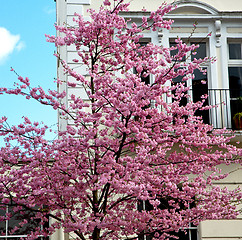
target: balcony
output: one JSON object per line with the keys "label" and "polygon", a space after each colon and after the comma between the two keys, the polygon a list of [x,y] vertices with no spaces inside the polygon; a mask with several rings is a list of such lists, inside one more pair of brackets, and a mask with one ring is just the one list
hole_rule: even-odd
{"label": "balcony", "polygon": [[[194,102],[201,100],[200,96],[201,96],[207,93],[208,97],[205,102],[205,105],[210,105],[215,106],[209,110],[197,111],[196,114],[198,116],[202,116],[204,123],[213,125],[215,129],[219,129],[224,128],[235,130],[242,130],[242,93],[241,89],[210,89],[204,88],[200,86],[198,87],[193,87],[193,89],[189,90],[189,94]],[[241,113],[241,123],[239,124],[238,120],[235,120],[235,114]],[[186,105],[188,99],[184,98],[181,102],[181,105]],[[167,102],[171,101],[167,96],[166,98]]]}
{"label": "balcony", "polygon": [[[242,93],[240,89],[206,89],[206,91],[203,89],[195,89],[190,91],[193,98],[194,102],[198,101],[201,95],[208,94],[208,99],[206,100],[206,104],[216,106],[208,110],[203,111],[199,111],[198,114],[203,117],[203,121],[208,124],[212,124],[216,129],[220,129],[226,127],[227,129],[238,130],[242,130],[242,124],[239,123],[239,119],[236,120],[236,114],[242,112]],[[241,120],[242,123],[242,117]]]}
{"label": "balcony", "polygon": [[[215,105],[215,108],[213,108],[207,111],[206,111],[201,115],[206,119],[208,119],[206,123],[213,124],[214,128],[222,128],[226,127],[228,129],[238,130],[242,130],[242,126],[235,118],[235,114],[241,112],[242,115],[242,93],[240,89],[208,89],[208,104],[211,105]],[[241,120],[242,122],[242,117]]]}

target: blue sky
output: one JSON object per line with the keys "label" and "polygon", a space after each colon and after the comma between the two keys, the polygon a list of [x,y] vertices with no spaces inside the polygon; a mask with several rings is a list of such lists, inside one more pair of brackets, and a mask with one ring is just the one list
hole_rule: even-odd
{"label": "blue sky", "polygon": [[[55,89],[57,85],[53,82],[56,75],[56,59],[53,55],[55,48],[54,44],[46,42],[45,34],[55,35],[55,31],[54,24],[56,20],[55,4],[54,0],[2,0],[0,3],[0,87],[11,87],[17,79],[16,75],[10,71],[10,67],[13,67],[19,75],[30,78],[32,86],[41,86],[45,89]],[[33,121],[42,121],[48,125],[54,125],[57,121],[57,113],[49,107],[43,106],[32,100],[27,100],[18,96],[8,96],[0,95],[0,116],[7,116],[9,124],[17,124],[22,121],[22,116],[28,116]]]}

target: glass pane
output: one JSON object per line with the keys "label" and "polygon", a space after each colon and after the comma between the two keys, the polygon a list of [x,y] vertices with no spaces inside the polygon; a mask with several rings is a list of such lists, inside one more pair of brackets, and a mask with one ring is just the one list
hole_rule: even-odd
{"label": "glass pane", "polygon": [[138,240],[152,240],[153,236],[152,238],[152,235],[146,234],[148,235],[144,234],[144,231],[142,232],[141,233],[138,237]]}
{"label": "glass pane", "polygon": [[[149,85],[150,83],[150,75],[147,75],[145,70],[144,69],[141,73],[141,80],[143,83],[144,81],[146,85]],[[133,73],[136,74],[137,74],[137,71],[135,67]]]}
{"label": "glass pane", "polygon": [[[170,53],[171,56],[174,56],[178,53],[178,49],[174,49],[176,50],[171,50]],[[171,42],[170,45],[170,47],[176,47],[177,44],[175,42]]]}
{"label": "glass pane", "polygon": [[[39,226],[39,222],[41,222],[37,219],[31,219],[35,214],[35,213],[30,211],[24,210],[26,211],[20,211],[15,213],[12,211],[12,207],[9,207],[9,212],[13,214],[10,220],[8,220],[8,229],[7,236],[12,236],[7,238],[7,240],[19,240],[22,238],[20,237],[15,237],[13,236],[20,235],[26,235],[30,233],[35,230],[35,228]],[[4,222],[0,222],[0,239],[5,239],[6,233],[6,221]],[[17,230],[13,233],[11,233],[11,230],[13,230],[15,226],[19,228],[19,224],[23,219],[27,219],[27,224],[26,224]],[[6,211],[0,210],[0,216],[4,216],[6,213]],[[50,238],[46,237],[40,237],[37,239],[42,240],[47,240]],[[46,228],[48,225],[48,223],[46,223]]]}
{"label": "glass pane", "polygon": [[[177,237],[178,237],[179,240],[189,240],[189,231],[185,232],[184,231],[180,231],[177,233],[170,233],[173,235]],[[174,240],[178,238],[170,238],[170,240]]]}
{"label": "glass pane", "polygon": [[139,237],[138,235],[138,240],[145,240],[144,237],[144,235],[140,235]]}
{"label": "glass pane", "polygon": [[[177,76],[178,77],[172,79],[172,83],[170,84],[175,85],[179,83],[184,83],[184,84],[186,88],[187,84],[186,81],[184,81],[182,80],[184,76],[184,75],[182,76],[181,75]],[[179,105],[181,106],[185,106],[187,103],[187,99],[186,97],[182,97]],[[175,90],[171,93],[175,94]]]}
{"label": "glass pane", "polygon": [[[141,80],[143,83],[144,81],[146,85],[150,84],[150,77],[149,73],[147,76],[147,72],[146,69],[143,69],[142,73],[141,71]],[[140,46],[140,47],[144,47],[145,46],[149,43],[151,42],[149,41],[144,41],[144,40],[143,38],[143,42],[141,38],[141,42],[139,42]],[[135,75],[136,73],[137,75],[137,71],[135,67],[133,71]],[[141,54],[140,52],[139,55]]]}
{"label": "glass pane", "polygon": [[141,76],[141,80],[143,83],[144,81],[146,85],[149,85],[150,83],[150,75],[147,75],[145,71],[142,71]]}
{"label": "glass pane", "polygon": [[[206,57],[207,56],[206,51],[206,43],[204,42],[200,42],[202,43],[199,43],[199,49],[198,47],[195,51],[196,53],[195,55],[191,54],[191,59],[194,60],[194,58],[198,59],[202,58],[202,59]],[[195,42],[191,43],[197,45],[198,43]]]}
{"label": "glass pane", "polygon": [[[6,235],[6,222],[4,221],[2,222],[1,220],[0,225],[0,235]],[[1,209],[0,210],[0,216],[5,216],[6,211],[5,211]]]}
{"label": "glass pane", "polygon": [[239,122],[236,118],[235,114],[242,112],[242,67],[229,67],[229,78],[230,94],[230,98],[231,98],[230,102],[231,110],[232,128],[237,130],[242,129],[242,123]]}
{"label": "glass pane", "polygon": [[242,67],[229,67],[229,78],[230,96],[232,98],[237,98],[242,96]]}
{"label": "glass pane", "polygon": [[149,236],[146,236],[146,240],[152,240],[152,236],[151,235],[147,235]]}
{"label": "glass pane", "polygon": [[242,121],[241,121],[242,119],[240,118],[242,110],[242,98],[238,98],[240,99],[234,99],[236,100],[232,99],[230,100],[231,112],[232,125],[232,129],[237,130],[242,130]]}
{"label": "glass pane", "polygon": [[242,59],[241,50],[241,44],[239,43],[230,43],[229,46],[229,59]]}
{"label": "glass pane", "polygon": [[[172,50],[170,51],[170,55],[174,57],[177,53],[178,55],[178,49],[174,49],[176,50]],[[178,45],[174,42],[170,42],[170,47],[175,47]],[[186,56],[183,56],[182,60],[181,61],[185,61],[186,60]],[[180,60],[178,61],[180,62]]]}
{"label": "glass pane", "polygon": [[138,207],[138,211],[140,211],[144,210],[143,207],[143,201],[142,200],[138,200],[137,207]]}
{"label": "glass pane", "polygon": [[196,229],[192,229],[191,231],[190,229],[191,235],[191,240],[197,240],[197,236],[198,234]]}
{"label": "glass pane", "polygon": [[175,83],[185,82],[185,83],[187,82],[183,81],[182,80],[184,76],[185,75],[182,76],[180,75],[172,79],[172,83],[177,84]]}
{"label": "glass pane", "polygon": [[20,222],[24,220],[25,218],[28,222],[28,223],[24,225],[12,234],[13,235],[26,235],[30,233],[35,230],[35,228],[39,226],[39,221],[35,220],[37,219],[32,219],[30,218],[34,217],[34,213],[30,211],[25,211],[27,210],[15,213],[14,214],[9,221],[9,225],[8,226],[10,232],[16,225],[18,227]]}
{"label": "glass pane", "polygon": [[153,206],[150,204],[148,200],[146,200],[145,203],[145,210],[147,211],[149,211],[153,210]]}
{"label": "glass pane", "polygon": [[159,199],[160,203],[158,207],[163,210],[164,209],[168,209],[169,207],[168,200],[164,198],[161,198]]}
{"label": "glass pane", "polygon": [[[201,101],[201,96],[207,94],[208,94],[208,87],[207,78],[207,74],[204,75],[204,74],[197,69],[194,72],[195,77],[192,81],[192,85],[193,99],[194,102]],[[209,111],[207,110],[202,110],[204,111],[198,110],[196,112],[196,116],[202,116],[203,121],[204,123],[209,124]],[[208,105],[208,99],[206,99],[204,105],[204,106]]]}

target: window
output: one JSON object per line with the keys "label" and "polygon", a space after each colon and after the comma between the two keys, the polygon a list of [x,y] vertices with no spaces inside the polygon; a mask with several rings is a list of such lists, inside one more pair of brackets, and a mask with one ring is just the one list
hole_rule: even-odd
{"label": "window", "polygon": [[[171,240],[197,240],[199,239],[198,234],[198,227],[191,223],[190,223],[188,227],[184,230],[186,231],[171,232],[168,234],[170,234],[176,237],[177,238],[168,238]],[[139,200],[138,203],[138,211],[147,210],[145,211],[150,211],[154,208],[153,207],[149,202],[150,201],[143,201]],[[147,235],[149,234],[145,235],[143,231],[138,237],[138,240],[152,240],[153,238],[153,234]],[[170,208],[167,200],[164,199],[159,201],[161,202],[159,208],[164,209]],[[194,202],[189,205],[189,209],[193,207],[194,206]],[[180,205],[181,209],[184,209],[184,206]]]}
{"label": "window", "polygon": [[186,232],[182,231],[180,231],[177,233],[172,233],[173,235],[177,237],[178,238],[170,238],[170,240],[198,240],[198,231],[197,226],[192,225],[194,224],[189,224],[189,227],[185,230],[187,230]]}
{"label": "window", "polygon": [[[194,72],[194,77],[193,79],[189,79],[185,84],[189,86],[191,86],[192,94],[192,98],[193,102],[196,102],[201,100],[201,96],[209,94],[208,93],[208,81],[207,74],[205,71],[204,73],[196,69]],[[206,42],[204,42],[194,41],[189,44],[193,44],[195,45],[199,44],[199,49],[198,47],[195,51],[195,55],[192,51],[188,56],[188,52],[186,57],[183,57],[181,61],[184,61],[189,62],[194,60],[195,57],[197,59],[204,58],[208,55],[207,52],[207,46]],[[204,123],[209,124],[209,110],[198,110],[196,113],[197,116],[201,116],[203,120]],[[179,76],[174,79],[173,80],[173,84],[179,83],[183,81],[182,80],[183,76]],[[180,101],[182,106],[186,105],[188,99],[184,98]],[[175,50],[171,50],[171,55],[174,56],[178,53],[178,49],[173,49]],[[170,43],[170,47],[175,47],[176,43],[172,41]],[[203,70],[207,70],[208,66],[204,65],[204,66]],[[208,105],[208,100],[207,98],[204,104],[204,105]]]}
{"label": "window", "polygon": [[242,50],[241,52],[242,44],[240,43],[229,43],[229,59],[242,59]]}
{"label": "window", "polygon": [[[30,234],[33,230],[34,232],[35,228],[40,227],[43,229],[43,227],[47,227],[48,223],[47,222],[45,226],[40,225],[40,221],[36,220],[38,219],[33,219],[34,215],[35,215],[34,212],[27,210],[21,210],[17,212],[13,212],[13,207],[9,207],[7,205],[5,210],[1,209],[0,210],[0,216],[5,216],[10,213],[12,215],[10,219],[9,220],[1,221],[0,224],[0,240],[4,239],[7,240],[19,240],[27,237],[27,234]],[[50,238],[41,236],[37,239],[42,240],[47,240]],[[25,225],[21,226],[20,226],[23,220],[27,220]],[[18,228],[16,231],[12,231],[17,227]]]}
{"label": "window", "polygon": [[[148,85],[149,84],[151,83],[150,79],[150,75],[149,74],[147,75],[145,70],[145,66],[143,66],[144,68],[142,72],[141,73],[141,81]],[[140,39],[140,43],[139,41],[140,47],[144,47],[145,46],[149,43],[150,43],[151,39],[143,38],[144,39]],[[137,74],[137,71],[135,67],[133,73],[136,74]]]}
{"label": "window", "polygon": [[[196,102],[201,100],[201,96],[204,95],[208,95],[208,88],[207,73],[201,73],[197,68],[194,72],[194,78],[192,81],[192,89],[193,101]],[[204,123],[209,124],[209,110],[197,110],[195,114],[202,117]],[[205,106],[209,105],[208,104],[208,99],[206,99],[204,103]]]}
{"label": "window", "polygon": [[[151,82],[151,78],[150,74],[147,74],[145,67],[144,65],[143,68],[143,69],[141,73],[140,74],[141,82],[143,82],[146,84],[144,85],[149,85]],[[142,38],[144,39],[140,39],[139,45],[140,43],[140,48],[145,46],[152,40],[148,38]],[[151,104],[149,104],[143,107],[141,108],[144,110],[151,107]],[[135,67],[133,70],[134,75],[138,73]],[[139,118],[140,117],[135,117],[135,120],[138,120]],[[149,117],[150,116],[146,117],[149,118]]]}
{"label": "window", "polygon": [[231,116],[232,128],[235,129],[241,129],[241,127],[237,126],[236,122],[234,118],[235,114],[236,114],[242,111],[242,54],[242,50],[241,52],[242,47],[242,43],[236,42],[229,42],[228,45],[229,52],[228,71],[229,82],[230,100]]}
{"label": "window", "polygon": [[194,53],[197,53],[194,55],[195,54],[191,54],[191,60],[194,60],[194,58],[198,59],[202,58],[202,59],[206,57],[207,55],[207,49],[206,42],[192,42],[190,43],[195,45],[199,44],[199,48],[196,49]]}
{"label": "window", "polygon": [[[187,82],[185,82],[182,80],[184,76],[181,76],[181,75],[173,79],[171,84],[174,85],[181,83],[184,83],[185,87],[187,86]],[[185,97],[182,97],[180,101],[180,105],[179,103],[180,106],[185,106],[187,104],[187,100],[189,100]],[[175,90],[174,91],[173,89],[172,94],[175,94]],[[187,92],[184,93],[187,94]]]}
{"label": "window", "polygon": [[174,59],[172,60],[182,62],[186,61],[186,56],[183,56],[182,59],[178,59],[176,56],[178,53],[178,49],[176,47],[177,45],[175,42],[171,41],[170,43],[170,47],[174,47],[176,49],[174,49],[170,51],[170,55],[174,57]]}
{"label": "window", "polygon": [[[195,57],[196,59],[205,58],[207,55],[207,51],[206,42],[202,42],[196,41],[198,42],[192,42],[187,44],[188,46],[193,44],[195,45],[199,44],[199,48],[198,48],[193,52],[191,52],[188,56],[188,52],[180,61],[184,61],[189,60],[187,61],[191,60],[189,59],[194,60]],[[178,49],[173,49],[175,50],[171,50],[170,54],[174,57],[174,56],[178,54]],[[170,47],[176,47],[177,44],[175,42],[171,40],[170,43]],[[184,42],[186,42],[185,40]]]}

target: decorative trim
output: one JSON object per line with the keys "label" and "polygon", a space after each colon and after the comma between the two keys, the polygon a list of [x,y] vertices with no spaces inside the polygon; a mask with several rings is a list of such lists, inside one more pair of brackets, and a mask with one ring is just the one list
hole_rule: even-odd
{"label": "decorative trim", "polygon": [[216,36],[215,34],[216,37],[216,47],[221,47],[221,20],[217,20],[216,19],[215,24]]}
{"label": "decorative trim", "polygon": [[208,12],[208,14],[216,15],[220,12],[218,10],[210,5],[200,1],[194,0],[179,0],[180,1],[176,1],[174,4],[176,7],[176,9],[174,10],[178,9],[182,7],[193,7],[198,8],[207,12]]}

